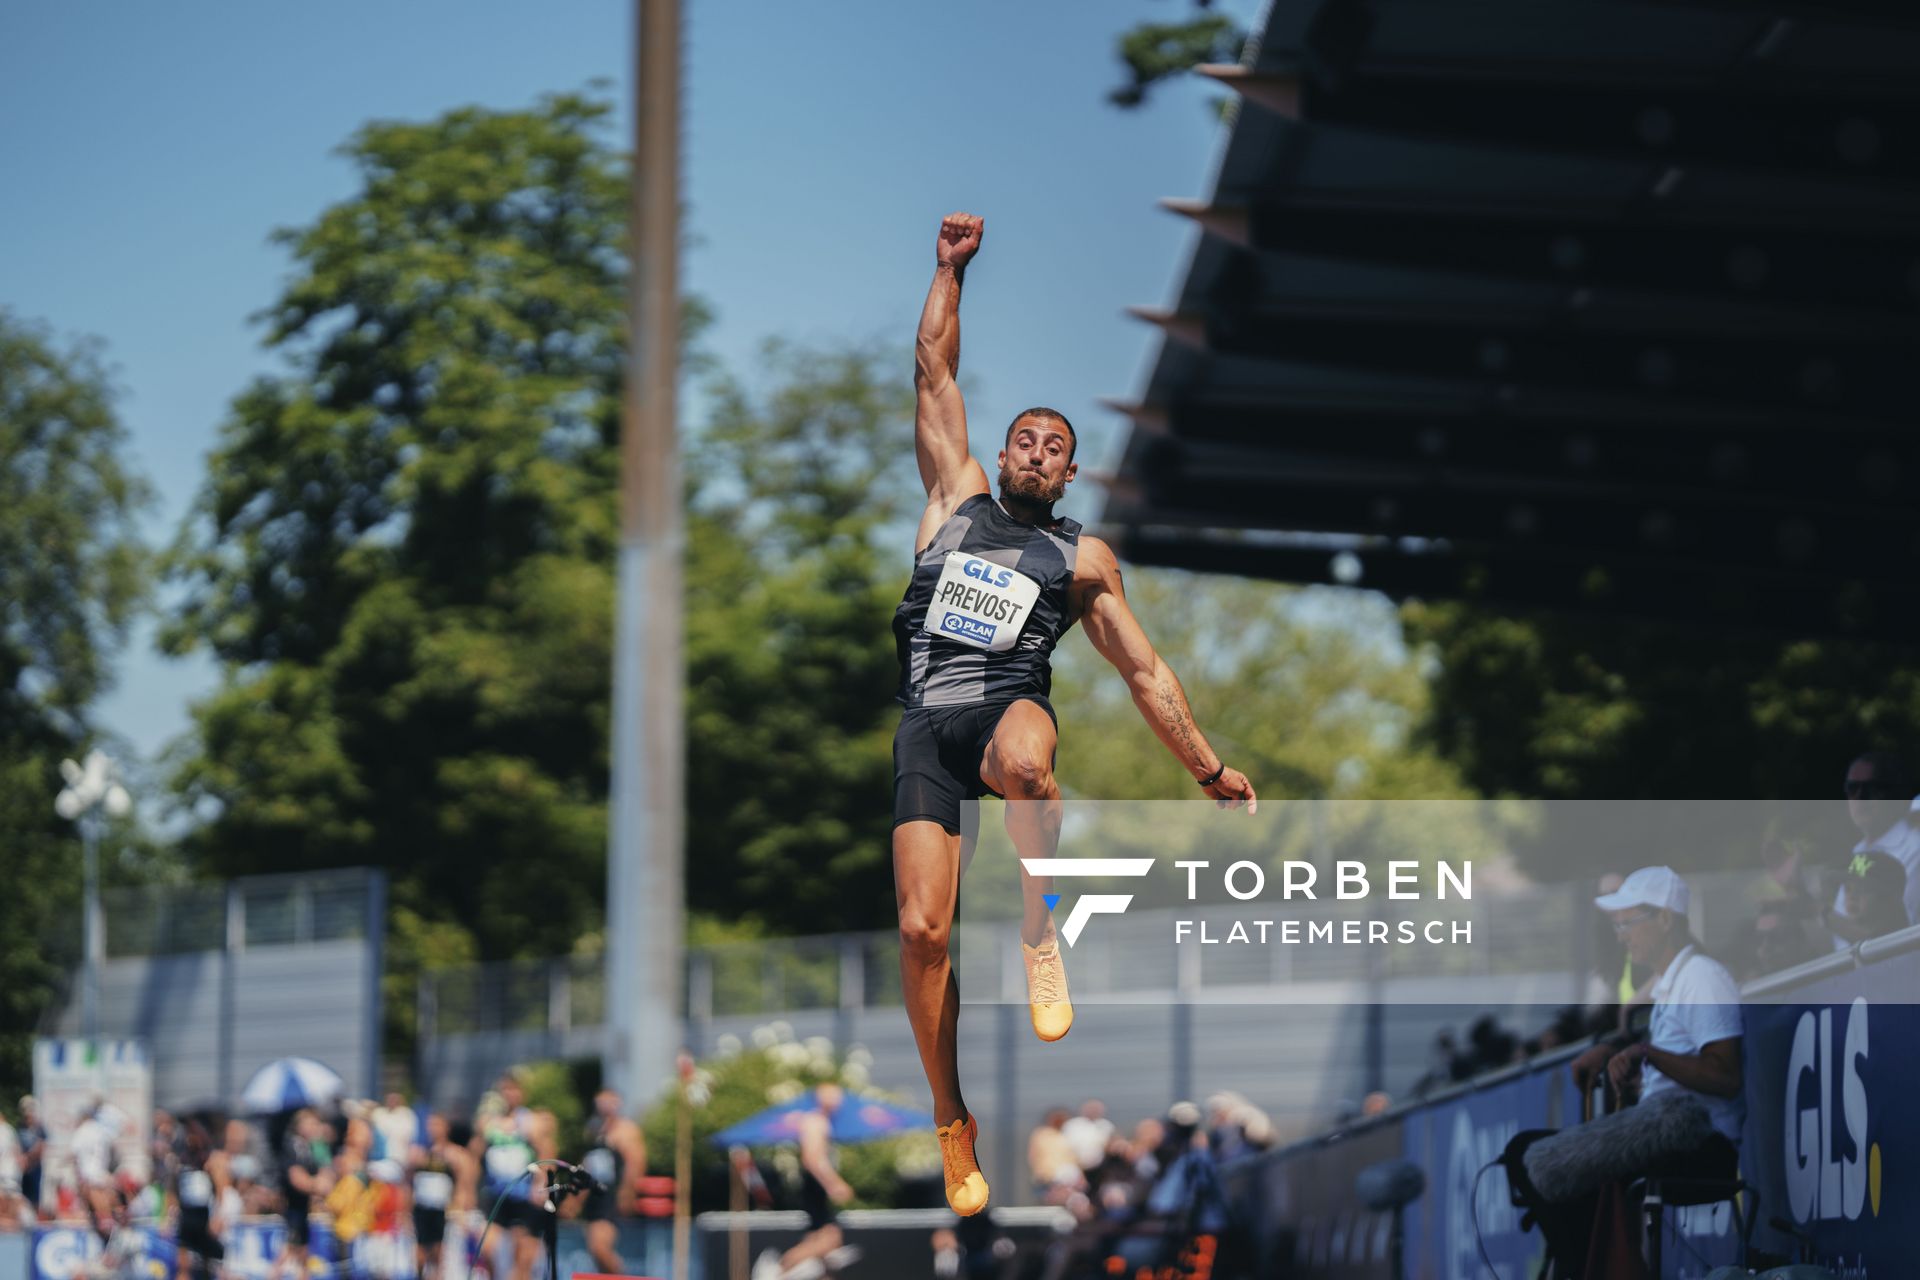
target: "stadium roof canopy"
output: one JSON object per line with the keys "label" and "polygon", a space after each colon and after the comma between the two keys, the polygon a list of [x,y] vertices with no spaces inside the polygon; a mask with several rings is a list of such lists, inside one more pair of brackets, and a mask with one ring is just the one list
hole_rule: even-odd
{"label": "stadium roof canopy", "polygon": [[1247,66],[1207,69],[1240,97],[1211,196],[1167,203],[1204,229],[1172,311],[1139,310],[1165,337],[1142,400],[1118,405],[1134,422],[1103,518],[1130,560],[1304,582],[1351,582],[1399,596],[1470,597],[1492,604],[1914,641],[1920,620],[1920,13],[1901,0],[1594,2],[1587,0],[1275,0]]}

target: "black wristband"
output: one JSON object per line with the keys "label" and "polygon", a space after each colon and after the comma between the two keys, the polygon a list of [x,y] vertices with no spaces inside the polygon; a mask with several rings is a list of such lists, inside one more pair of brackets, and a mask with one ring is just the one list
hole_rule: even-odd
{"label": "black wristband", "polygon": [[1198,781],[1197,785],[1204,789],[1217,783],[1224,774],[1227,767],[1223,761],[1219,767],[1211,775]]}

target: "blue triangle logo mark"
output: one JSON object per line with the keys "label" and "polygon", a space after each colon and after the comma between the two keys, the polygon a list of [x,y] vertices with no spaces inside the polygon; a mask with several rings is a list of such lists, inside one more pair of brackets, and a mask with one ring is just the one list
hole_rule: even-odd
{"label": "blue triangle logo mark", "polygon": [[1042,895],[1050,911],[1056,909],[1061,895],[1056,893]]}

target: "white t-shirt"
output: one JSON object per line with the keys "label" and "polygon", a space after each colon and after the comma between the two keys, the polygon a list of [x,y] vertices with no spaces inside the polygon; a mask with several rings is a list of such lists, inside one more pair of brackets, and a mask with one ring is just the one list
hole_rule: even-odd
{"label": "white t-shirt", "polygon": [[107,1127],[91,1116],[77,1126],[71,1138],[71,1154],[75,1167],[75,1174],[81,1186],[104,1184],[111,1182],[112,1139]]}
{"label": "white t-shirt", "polygon": [[[1899,819],[1882,835],[1873,839],[1863,839],[1852,850],[1857,854],[1877,849],[1892,856],[1905,868],[1907,876],[1903,897],[1903,903],[1909,924],[1920,923],[1920,824],[1920,799],[1916,801],[1908,816]],[[1835,951],[1848,950],[1854,943],[1837,935],[1833,938]],[[1844,888],[1835,891],[1834,909],[1836,913],[1843,910]]]}
{"label": "white t-shirt", "polygon": [[1090,1170],[1099,1165],[1105,1157],[1108,1144],[1115,1131],[1113,1123],[1103,1117],[1097,1120],[1077,1114],[1065,1121],[1061,1131],[1082,1170]]}
{"label": "white t-shirt", "polygon": [[16,1131],[6,1120],[0,1118],[0,1190],[17,1189],[23,1172],[22,1150]]}
{"label": "white t-shirt", "polygon": [[399,1160],[407,1159],[412,1147],[420,1141],[418,1118],[412,1109],[404,1107],[394,1108],[381,1107],[374,1110],[371,1117],[371,1125],[383,1140],[380,1153],[383,1157]]}
{"label": "white t-shirt", "polygon": [[[1705,1045],[1743,1035],[1739,987],[1725,966],[1689,946],[1683,949],[1656,980],[1650,992],[1653,1002],[1649,1042],[1655,1048],[1682,1055],[1697,1055]],[[1744,1092],[1729,1099],[1695,1092],[1695,1096],[1704,1104],[1715,1129],[1738,1145],[1745,1118]],[[1649,1059],[1642,1064],[1642,1100],[1667,1090],[1684,1088],[1659,1071]]]}

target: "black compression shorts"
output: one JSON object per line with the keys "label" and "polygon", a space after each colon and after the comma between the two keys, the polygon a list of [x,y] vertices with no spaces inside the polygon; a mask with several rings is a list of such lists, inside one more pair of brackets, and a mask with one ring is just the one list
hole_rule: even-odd
{"label": "black compression shorts", "polygon": [[1003,714],[1014,700],[1037,703],[1058,726],[1057,715],[1046,697],[1026,695],[1009,701],[911,708],[904,711],[894,740],[894,826],[917,820],[938,821],[949,834],[961,834],[962,802],[994,794],[980,778],[981,760]]}

